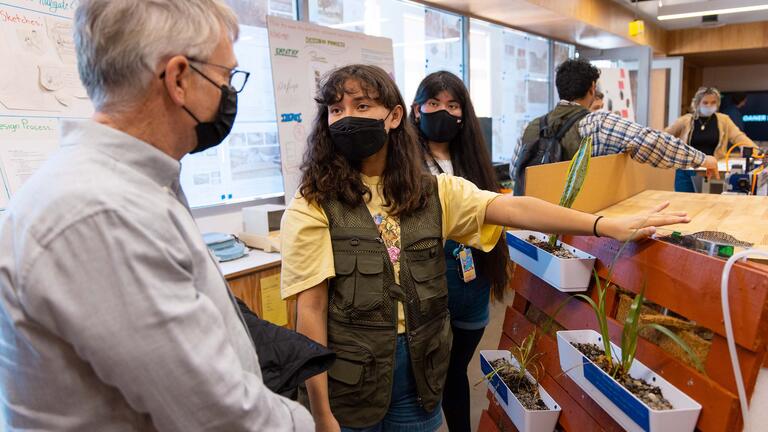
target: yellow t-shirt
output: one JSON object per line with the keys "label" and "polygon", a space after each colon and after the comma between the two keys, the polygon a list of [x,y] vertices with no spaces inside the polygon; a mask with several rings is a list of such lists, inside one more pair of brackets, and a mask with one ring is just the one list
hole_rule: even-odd
{"label": "yellow t-shirt", "polygon": [[[324,281],[335,276],[333,254],[328,220],[322,208],[298,195],[292,201],[284,214],[281,225],[281,249],[282,259],[281,282],[281,294],[284,299],[291,297]],[[442,235],[444,239],[450,239],[487,252],[496,245],[503,227],[484,224],[486,207],[500,194],[478,189],[474,184],[462,178],[441,174],[437,176],[438,193],[442,211]],[[383,203],[379,177],[362,176],[363,181],[371,191],[371,198],[366,204],[380,231],[388,249],[399,248],[399,222],[397,218],[389,217]],[[397,251],[390,251],[390,257],[393,262],[396,283],[399,283],[399,259]],[[399,315],[398,332],[405,331],[403,308],[399,303],[398,308]]]}

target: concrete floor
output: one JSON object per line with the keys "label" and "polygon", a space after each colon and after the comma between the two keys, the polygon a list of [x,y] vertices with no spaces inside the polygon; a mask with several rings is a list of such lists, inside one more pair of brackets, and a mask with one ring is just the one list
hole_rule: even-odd
{"label": "concrete floor", "polygon": [[[486,349],[497,349],[502,330],[506,308],[512,302],[513,294],[509,294],[504,303],[492,303],[490,310],[490,320],[477,350],[468,368],[468,375],[470,383],[470,395],[471,403],[470,412],[472,429],[476,430],[482,411],[488,407],[487,390],[487,384],[472,386],[482,378],[479,366],[479,351]],[[758,378],[750,403],[750,411],[747,423],[748,431],[763,431],[768,430],[768,368],[763,368]],[[439,431],[449,432],[444,422]]]}

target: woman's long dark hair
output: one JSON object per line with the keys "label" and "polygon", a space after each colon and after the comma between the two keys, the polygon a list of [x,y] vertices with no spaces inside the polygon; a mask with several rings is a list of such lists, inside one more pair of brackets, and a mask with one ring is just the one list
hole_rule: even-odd
{"label": "woman's long dark hair", "polygon": [[[307,200],[321,205],[330,200],[337,200],[351,207],[358,205],[371,193],[361,180],[359,164],[352,164],[334,148],[328,124],[328,107],[342,100],[345,93],[345,84],[349,81],[356,81],[365,95],[391,110],[400,105],[404,111],[406,105],[393,79],[380,67],[356,64],[342,67],[333,71],[322,80],[316,97],[317,113],[309,138],[301,169],[302,177],[299,189],[302,196]],[[428,197],[423,178],[422,159],[415,131],[410,123],[403,119],[398,126],[389,130],[386,167],[382,176],[382,195],[389,214],[393,216],[405,215],[424,207]]]}
{"label": "woman's long dark hair", "polygon": [[[430,74],[419,84],[409,117],[410,122],[418,132],[424,163],[433,157],[426,138],[419,129],[415,111],[430,99],[436,99],[440,92],[447,91],[460,105],[462,112],[462,126],[459,132],[448,145],[454,174],[469,180],[482,189],[499,193],[500,189],[486,144],[468,90],[460,79],[450,72],[440,71]],[[490,253],[480,253],[475,259],[479,272],[490,281],[494,299],[502,301],[509,279],[509,260],[506,242],[503,235]]]}

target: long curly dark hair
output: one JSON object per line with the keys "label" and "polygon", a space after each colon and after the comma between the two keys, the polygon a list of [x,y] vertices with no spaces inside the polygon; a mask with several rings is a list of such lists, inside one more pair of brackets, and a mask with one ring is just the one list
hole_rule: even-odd
{"label": "long curly dark hair", "polygon": [[[448,71],[439,71],[430,74],[421,82],[417,90],[409,117],[409,122],[418,130],[420,146],[423,156],[423,161],[433,157],[429,148],[427,140],[418,127],[415,111],[422,105],[443,91],[447,91],[460,105],[462,113],[462,126],[459,132],[448,145],[454,174],[469,180],[481,189],[498,192],[500,188],[483,135],[468,91],[462,80]],[[502,300],[509,281],[509,257],[505,239],[503,235],[489,253],[477,253],[476,258],[478,273],[490,280],[494,299]]]}
{"label": "long curly dark hair", "polygon": [[[393,79],[382,69],[375,66],[355,64],[342,67],[331,72],[322,79],[316,98],[317,112],[301,168],[302,177],[299,189],[302,196],[309,201],[320,205],[331,200],[337,200],[351,207],[359,205],[365,198],[370,196],[370,191],[362,181],[359,163],[353,163],[337,152],[331,138],[328,121],[328,107],[341,101],[345,93],[345,84],[351,80],[356,81],[365,95],[381,104],[391,111],[400,105],[405,113],[405,103]],[[422,159],[416,134],[411,124],[403,119],[397,127],[390,129],[388,136],[386,167],[382,176],[382,197],[390,215],[395,216],[406,215],[424,207],[429,196],[423,180]]]}

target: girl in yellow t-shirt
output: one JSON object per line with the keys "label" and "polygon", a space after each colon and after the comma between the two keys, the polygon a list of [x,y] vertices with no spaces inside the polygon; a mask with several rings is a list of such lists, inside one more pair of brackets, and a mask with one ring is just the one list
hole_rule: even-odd
{"label": "girl in yellow t-shirt", "polygon": [[[411,358],[417,343],[450,340],[446,326],[427,324],[415,331],[408,324],[408,284],[414,284],[416,262],[410,258],[427,251],[412,251],[414,244],[403,244],[401,237],[420,224],[411,215],[423,215],[425,209],[438,216],[440,236],[487,252],[496,244],[504,226],[562,234],[587,235],[596,234],[617,239],[643,238],[655,233],[655,227],[689,221],[685,214],[660,214],[666,203],[647,214],[624,218],[603,218],[554,205],[534,198],[507,196],[481,190],[460,177],[441,175],[425,182],[419,145],[412,125],[403,119],[406,105],[393,79],[377,66],[351,65],[333,71],[321,83],[316,99],[319,107],[305,154],[300,188],[282,220],[282,296],[297,298],[297,331],[328,346],[340,355],[329,372],[307,380],[309,403],[319,431],[436,430],[441,423],[439,403],[425,397],[427,383],[433,395],[441,393],[446,371],[447,356]],[[390,334],[351,318],[343,323],[332,313],[364,302],[365,313],[392,314],[393,320]],[[365,218],[378,237],[331,238],[331,231],[339,219],[355,220],[361,208],[367,210]],[[381,261],[341,254],[340,245],[359,245],[369,240],[387,257],[383,273]],[[342,294],[339,280],[354,285],[354,299],[332,300]],[[431,273],[444,272],[444,258],[439,255],[423,261],[442,265]],[[392,294],[392,304],[372,297],[371,292]],[[384,359],[370,353],[389,347],[393,354]],[[429,309],[424,313],[447,317],[447,306],[440,310]],[[374,348],[370,342],[380,334],[391,335],[392,347],[384,335]],[[376,392],[370,393],[370,377],[378,378]],[[449,347],[429,345],[428,349],[445,353]],[[337,342],[342,332],[349,331],[343,345]],[[434,190],[440,203],[437,210],[429,206],[435,201]],[[389,283],[384,274],[394,274],[394,283]],[[423,369],[429,369],[428,381],[425,385]],[[335,252],[345,260],[334,263]],[[421,266],[419,274],[431,272]],[[410,270],[401,275],[401,266]],[[334,211],[331,219],[325,209]],[[442,295],[448,295],[443,283]]]}

